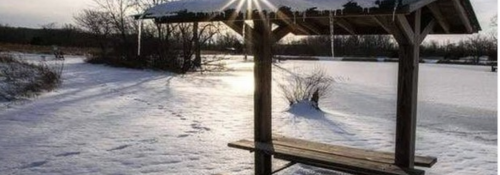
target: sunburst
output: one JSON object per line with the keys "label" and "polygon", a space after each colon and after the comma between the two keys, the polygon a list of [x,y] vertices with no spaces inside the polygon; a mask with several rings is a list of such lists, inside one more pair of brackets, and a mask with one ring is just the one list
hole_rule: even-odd
{"label": "sunburst", "polygon": [[[276,11],[278,8],[272,3],[268,0],[230,0],[218,9],[220,10],[218,11],[223,11],[237,3],[237,5],[235,7],[235,11],[238,12],[250,12],[254,10],[254,6],[256,11],[263,11],[267,9],[271,11]],[[244,9],[243,5],[246,5],[246,9]]]}

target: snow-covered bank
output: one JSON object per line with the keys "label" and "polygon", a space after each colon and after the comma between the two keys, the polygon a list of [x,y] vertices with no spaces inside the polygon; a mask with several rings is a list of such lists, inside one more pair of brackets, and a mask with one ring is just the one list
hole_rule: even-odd
{"label": "snow-covered bank", "polygon": [[[79,57],[68,57],[62,88],[25,103],[0,108],[0,174],[215,174],[219,173],[240,174],[252,174],[253,155],[247,152],[227,147],[227,143],[243,138],[251,138],[253,133],[253,81],[252,64],[238,61],[227,64],[236,70],[223,73],[193,74],[180,76],[162,72],[133,70],[86,64]],[[497,74],[489,71],[489,67],[422,64],[421,68],[417,149],[417,154],[438,156],[438,163],[426,173],[434,175],[449,174],[497,174],[497,108]],[[394,147],[394,124],[397,63],[284,61],[279,66],[290,70],[296,66],[313,69],[319,63],[325,67],[330,75],[338,79],[330,96],[319,103],[325,112],[308,115],[300,113],[290,113],[286,102],[275,89],[273,101],[273,120],[275,133],[329,143],[347,145],[379,150],[392,151]],[[296,165],[280,174],[310,174],[323,172],[327,174],[332,172],[300,165]],[[274,76],[278,77],[285,72],[274,68]]]}

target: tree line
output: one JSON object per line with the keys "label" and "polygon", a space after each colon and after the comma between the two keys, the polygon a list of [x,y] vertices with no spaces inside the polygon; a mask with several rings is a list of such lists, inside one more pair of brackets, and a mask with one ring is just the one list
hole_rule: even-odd
{"label": "tree line", "polygon": [[[424,42],[421,46],[421,57],[433,57],[448,60],[457,60],[466,57],[471,57],[475,63],[479,63],[479,58],[486,55],[490,61],[497,61],[497,38],[493,35],[476,34],[464,40],[456,42],[448,42],[439,43],[433,40],[428,42]],[[387,35],[355,35],[353,36],[336,36],[334,40],[334,46],[335,56],[342,57],[383,57],[398,58],[398,46],[391,36]],[[315,37],[309,37],[276,46],[276,53],[282,55],[296,55],[319,56],[331,56],[331,40],[329,36],[319,36]]]}
{"label": "tree line", "polygon": [[[165,70],[181,73],[199,69],[206,63],[199,55],[198,50],[225,50],[229,48],[241,53],[245,50],[243,41],[222,24],[217,22],[203,23],[191,23],[163,24],[155,23],[151,20],[135,20],[144,10],[167,1],[168,0],[94,0],[96,7],[86,9],[74,15],[75,25],[67,24],[57,28],[55,24],[48,24],[39,29],[15,28],[0,24],[0,42],[37,45],[54,45],[78,47],[92,47],[97,49],[87,61],[93,63],[99,63],[136,68],[149,68]],[[441,57],[445,59],[458,59],[464,57],[474,57],[477,62],[480,56],[488,56],[492,60],[497,60],[497,39],[495,34],[487,35],[473,35],[466,40],[454,43],[438,43],[434,41],[424,43],[421,47],[421,57]],[[398,57],[398,47],[390,35],[356,35],[352,36],[335,36],[334,43],[335,56],[374,57]],[[312,36],[286,43],[280,43],[274,46],[274,54],[285,55],[331,56],[330,36]]]}

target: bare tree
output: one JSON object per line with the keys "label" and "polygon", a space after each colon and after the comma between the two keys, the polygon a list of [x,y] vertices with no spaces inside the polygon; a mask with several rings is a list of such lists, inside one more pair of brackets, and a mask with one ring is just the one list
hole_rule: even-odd
{"label": "bare tree", "polygon": [[98,42],[101,52],[103,57],[107,52],[109,35],[110,37],[112,29],[110,18],[110,14],[106,12],[99,11],[87,9],[74,17],[77,25],[78,25],[88,32],[92,33],[95,37],[94,39]]}
{"label": "bare tree", "polygon": [[[173,38],[178,45],[182,51],[181,57],[182,63],[180,64],[181,72],[184,73],[190,70],[198,68],[203,65],[201,59],[192,58],[195,53],[196,44],[202,45],[209,41],[212,37],[220,32],[220,23],[212,23],[204,23],[198,27],[194,27],[194,25],[190,23],[183,23],[178,25],[174,27],[172,32]],[[196,32],[193,30],[198,29]]]}
{"label": "bare tree", "polygon": [[[141,13],[156,5],[167,2],[167,0],[94,0],[99,7],[95,10],[86,10],[74,18],[78,24],[87,30],[97,35],[105,36],[109,36],[108,43],[112,43],[113,43],[113,55],[109,56],[114,60],[103,60],[103,63],[109,64],[124,65],[128,67],[137,67],[142,68],[147,67],[183,73],[200,68],[202,64],[199,48],[220,31],[219,27],[221,23],[195,23],[167,24],[157,23],[152,20],[140,20],[140,22],[133,19],[133,15],[142,17]],[[133,46],[140,43],[147,47],[142,47],[140,56],[135,56],[136,50]],[[143,39],[134,40],[137,33]],[[106,52],[106,44],[102,44],[103,53]],[[106,37],[100,37],[99,39],[105,41]],[[193,53],[197,55],[193,60]],[[109,40],[117,40],[111,42]]]}
{"label": "bare tree", "polygon": [[477,34],[473,36],[468,38],[467,45],[469,47],[473,57],[476,64],[479,63],[479,59],[481,56],[485,56],[488,48],[488,38],[479,34]]}
{"label": "bare tree", "polygon": [[119,34],[120,41],[119,44],[121,44],[122,52],[127,52],[126,55],[127,56],[133,55],[135,53],[132,47],[132,43],[129,39],[129,35],[135,32],[136,26],[134,26],[135,23],[133,18],[131,16],[134,9],[137,5],[137,2],[132,0],[94,0],[94,1],[102,11],[108,13],[109,21],[113,28],[113,33]]}

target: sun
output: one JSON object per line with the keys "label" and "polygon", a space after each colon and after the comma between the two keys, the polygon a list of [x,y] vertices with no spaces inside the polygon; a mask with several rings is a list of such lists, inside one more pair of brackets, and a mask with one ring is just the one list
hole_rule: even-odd
{"label": "sun", "polygon": [[[251,11],[254,10],[254,5],[256,10],[261,11],[268,9],[273,11],[277,10],[277,7],[272,3],[268,0],[230,0],[220,8],[219,11],[223,11],[230,7],[234,4],[237,3],[235,10],[239,12]],[[244,9],[243,5],[246,5],[246,9]]]}

